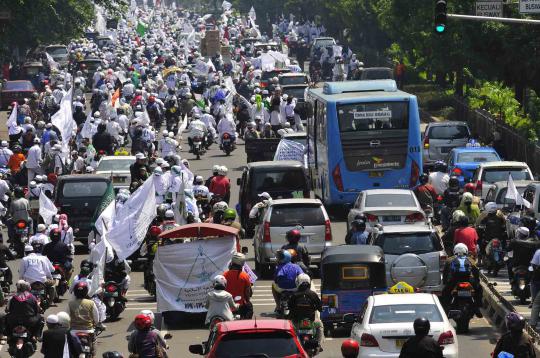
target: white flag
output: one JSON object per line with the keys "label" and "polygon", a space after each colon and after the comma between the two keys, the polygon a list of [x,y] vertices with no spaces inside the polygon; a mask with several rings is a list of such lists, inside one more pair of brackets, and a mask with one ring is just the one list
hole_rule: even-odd
{"label": "white flag", "polygon": [[13,107],[10,115],[6,123],[7,128],[8,126],[8,131],[9,135],[16,134],[15,129],[17,126],[18,107],[18,103],[16,102],[15,101],[15,106]]}
{"label": "white flag", "polygon": [[124,204],[121,208],[117,209],[112,225],[106,236],[109,242],[117,254],[120,260],[124,260],[139,248],[145,237],[149,226],[156,215],[156,201],[153,174],[145,181],[143,185],[136,190]]}
{"label": "white flag", "polygon": [[62,99],[60,103],[60,108],[51,118],[51,123],[58,128],[62,137],[62,152],[66,154],[69,153],[69,142],[72,136],[74,131],[77,127],[72,114],[72,100],[73,86]]}
{"label": "white flag", "polygon": [[507,190],[505,197],[505,199],[510,199],[514,200],[516,205],[520,206],[524,206],[527,208],[531,207],[530,206],[530,202],[523,198],[519,192],[518,191],[513,180],[511,173],[509,173],[508,181]]}
{"label": "white flag", "polygon": [[58,65],[58,64],[49,53],[45,52],[46,58],[50,68],[52,69],[56,69],[57,70],[59,66]]}
{"label": "white flag", "polygon": [[53,217],[57,214],[58,210],[52,201],[45,195],[44,191],[40,191],[39,202],[39,213],[43,219],[46,225],[50,225],[52,222]]}
{"label": "white flag", "polygon": [[252,6],[248,14],[249,18],[253,20],[256,20],[256,13],[254,7]]}
{"label": "white flag", "polygon": [[94,266],[92,273],[92,278],[90,283],[89,292],[89,296],[91,297],[98,291],[101,286],[101,284],[104,280],[104,268],[107,254],[109,250],[113,250],[107,244],[105,237],[102,237],[102,239],[94,248],[91,253],[91,257],[93,257],[92,264],[93,262]]}
{"label": "white flag", "polygon": [[232,4],[226,0],[222,2],[222,8],[224,11],[228,11],[232,8]]}

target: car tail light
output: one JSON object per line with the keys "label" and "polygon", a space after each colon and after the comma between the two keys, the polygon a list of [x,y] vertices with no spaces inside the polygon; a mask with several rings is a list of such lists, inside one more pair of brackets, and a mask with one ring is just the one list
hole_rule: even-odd
{"label": "car tail light", "polygon": [[27,225],[25,221],[23,220],[21,220],[17,222],[16,225],[18,229],[22,229],[26,228],[26,224]]}
{"label": "car tail light", "polygon": [[332,176],[338,191],[344,191],[343,180],[342,182],[341,172],[339,164],[338,163],[332,172]]}
{"label": "car tail light", "polygon": [[61,267],[59,266],[61,265],[53,265],[53,267],[55,271],[59,271]]}
{"label": "car tail light", "polygon": [[416,186],[418,182],[420,174],[420,169],[417,163],[413,160],[411,165],[411,169],[410,184],[409,183],[410,188],[412,188]]}
{"label": "car tail light", "polygon": [[325,241],[332,241],[332,237],[331,224],[330,220],[326,220],[325,223]]}
{"label": "car tail light", "polygon": [[107,291],[111,293],[116,291],[117,289],[117,287],[116,286],[111,284],[112,285],[108,285],[106,288]]}
{"label": "car tail light", "polygon": [[223,139],[229,139],[230,137],[229,133],[224,133],[223,135]]}
{"label": "car tail light", "polygon": [[378,216],[371,214],[366,214],[366,217],[369,222],[373,222],[378,221]]}
{"label": "car tail light", "polygon": [[270,229],[270,223],[267,221],[264,222],[264,227],[263,242],[271,242]]}
{"label": "car tail light", "polygon": [[150,235],[154,237],[156,237],[160,235],[162,231],[159,227],[154,225],[155,226],[151,226],[150,231]]}
{"label": "car tail light", "polygon": [[452,332],[451,331],[448,331],[441,333],[438,339],[438,344],[441,345],[445,345],[454,344],[454,336]]}
{"label": "car tail light", "polygon": [[421,213],[417,212],[417,213],[410,214],[406,216],[405,221],[409,223],[414,222],[424,221],[425,219],[424,215]]}
{"label": "car tail light", "polygon": [[335,308],[339,306],[338,305],[337,296],[334,294],[322,294],[321,297],[322,304],[323,306],[327,306],[331,308]]}
{"label": "car tail light", "polygon": [[445,264],[446,266],[447,257],[446,253],[440,253],[440,264],[439,262],[440,271],[443,272],[444,270]]}
{"label": "car tail light", "polygon": [[482,189],[483,185],[481,180],[477,180],[475,188],[475,195],[477,196],[481,196],[482,194]]}
{"label": "car tail light", "polygon": [[365,333],[363,333],[360,340],[360,346],[367,347],[378,347],[379,345],[377,341],[373,335]]}
{"label": "car tail light", "polygon": [[428,149],[429,147],[429,139],[426,135],[426,137],[424,137],[423,144],[424,149]]}
{"label": "car tail light", "polygon": [[461,290],[468,290],[472,289],[472,285],[468,282],[461,282],[458,284],[458,288]]}
{"label": "car tail light", "polygon": [[457,176],[462,176],[463,174],[463,170],[460,168],[454,168],[452,171],[452,175]]}

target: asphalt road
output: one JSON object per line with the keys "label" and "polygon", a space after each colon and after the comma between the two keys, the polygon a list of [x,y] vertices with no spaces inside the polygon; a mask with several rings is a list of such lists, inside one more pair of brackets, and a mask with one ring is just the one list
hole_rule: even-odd
{"label": "asphalt road", "polygon": [[[119,321],[106,323],[108,329],[98,337],[97,344],[98,358],[104,352],[111,350],[118,350],[127,357],[128,353],[126,337],[133,328],[132,319],[141,309],[156,309],[156,304],[143,288],[143,272],[132,272],[130,289],[127,294],[129,301],[126,309],[121,315]],[[240,176],[246,161],[243,144],[240,139],[237,150],[227,157],[214,145],[200,161],[195,160],[191,154],[187,153],[187,143],[183,144],[182,157],[189,160],[193,172],[206,178],[211,174],[210,169],[215,164],[228,166],[232,185],[231,203],[236,203],[238,196],[238,187],[235,180]],[[458,336],[460,357],[488,357],[492,350],[497,334],[487,320],[474,318],[471,324],[470,334]],[[187,357],[192,356],[188,351],[188,345],[200,343],[208,338],[208,330],[200,326],[192,326],[188,328],[169,331],[173,337],[169,342],[170,348],[169,357]],[[253,300],[255,312],[258,317],[265,316],[273,312],[274,305],[270,289],[271,281],[265,280],[258,280],[255,285]],[[337,336],[332,338],[326,338],[323,344],[324,351],[318,357],[340,357],[340,347],[342,340],[348,336],[347,332],[337,331]],[[332,218],[332,230],[335,244],[344,244],[345,228],[344,218]],[[46,314],[51,314],[67,309],[68,293],[58,305],[47,310]],[[253,268],[253,253],[251,240],[247,239],[242,241],[242,246],[247,246],[249,250],[248,258]],[[86,254],[77,254],[75,260],[75,267],[78,268],[81,260],[85,258]],[[16,280],[19,260],[10,263]],[[0,112],[0,127],[4,127],[7,112]],[[7,348],[3,347],[0,351],[0,356],[4,356]],[[319,280],[315,280],[315,286],[318,291]]]}

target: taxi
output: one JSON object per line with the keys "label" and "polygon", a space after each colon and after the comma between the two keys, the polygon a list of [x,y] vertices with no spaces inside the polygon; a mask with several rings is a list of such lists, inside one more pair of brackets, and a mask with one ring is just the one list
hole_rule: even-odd
{"label": "taxi", "polygon": [[388,358],[399,357],[402,346],[410,338],[414,336],[413,322],[416,318],[425,317],[430,321],[431,327],[429,335],[433,337],[443,349],[443,355],[447,358],[458,358],[458,346],[457,335],[436,295],[427,293],[416,293],[414,288],[404,282],[400,282],[387,290],[388,294],[373,295],[368,298],[361,310],[357,320],[353,324],[351,331],[351,338],[357,341],[361,347],[358,357],[375,357]]}

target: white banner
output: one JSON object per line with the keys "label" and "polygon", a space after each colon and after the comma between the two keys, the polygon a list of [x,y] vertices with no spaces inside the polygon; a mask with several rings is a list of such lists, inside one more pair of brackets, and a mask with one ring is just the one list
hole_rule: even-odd
{"label": "white banner", "polygon": [[289,160],[293,160],[298,161],[304,164],[304,166],[307,166],[306,157],[306,151],[305,146],[297,142],[292,140],[282,139],[279,143],[274,156],[274,161]]}
{"label": "white banner", "polygon": [[73,119],[72,110],[72,102],[73,86],[62,99],[60,103],[60,108],[51,118],[51,123],[58,128],[62,137],[62,151],[65,155],[69,153],[69,142],[73,134],[77,127],[76,123]]}
{"label": "white banner", "polygon": [[40,191],[39,202],[39,213],[43,219],[46,225],[50,225],[52,222],[53,217],[57,214],[58,210],[52,201],[45,195],[44,191]]}
{"label": "white banner", "polygon": [[162,312],[172,311],[195,312],[206,312],[205,305],[207,294],[212,288],[211,279],[227,270],[231,259],[236,249],[236,239],[231,236],[222,238],[199,240],[189,243],[177,244],[162,246],[158,248],[153,267],[156,281],[157,311]]}
{"label": "white banner", "polygon": [[121,260],[125,259],[138,249],[145,237],[149,226],[156,215],[156,201],[153,174],[129,197],[122,207],[117,209],[112,225],[107,235],[107,239]]}
{"label": "white banner", "polygon": [[15,104],[6,123],[6,125],[8,128],[8,134],[11,135],[16,134],[15,128],[17,127],[18,106],[18,104],[16,101]]}

